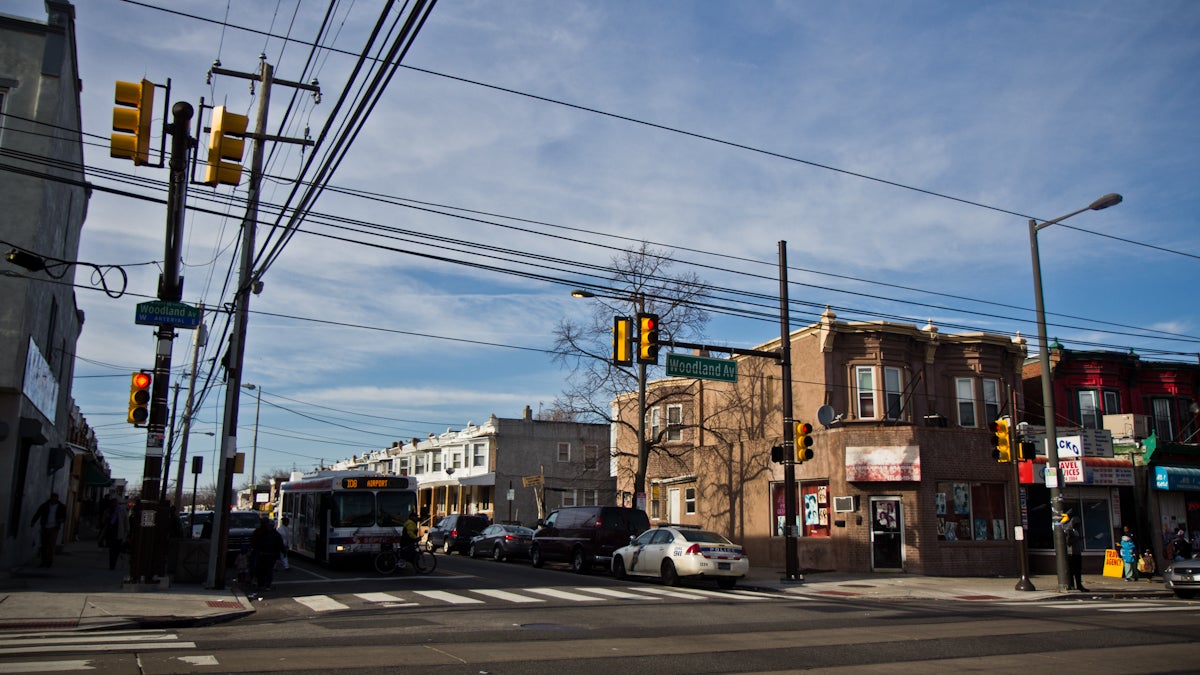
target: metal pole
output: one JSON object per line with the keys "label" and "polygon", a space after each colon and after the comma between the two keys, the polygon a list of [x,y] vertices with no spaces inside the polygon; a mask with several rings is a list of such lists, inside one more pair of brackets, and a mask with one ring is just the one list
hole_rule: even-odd
{"label": "metal pole", "polygon": [[1035,586],[1029,578],[1027,533],[1025,523],[1020,520],[1021,509],[1020,476],[1020,443],[1016,441],[1014,453],[1014,442],[1016,426],[1016,412],[1018,408],[1018,401],[1016,388],[1010,386],[1009,391],[1013,414],[1011,418],[1015,424],[1010,426],[1010,454],[1012,469],[1015,500],[1015,513],[1019,523],[1021,535],[1017,546],[1020,565],[1021,577],[1015,586],[1015,590],[1022,591],[1036,591]]}
{"label": "metal pole", "polygon": [[1065,535],[1061,521],[1063,502],[1059,482],[1059,460],[1057,450],[1057,436],[1054,399],[1050,365],[1037,233],[1039,229],[1035,220],[1029,219],[1029,228],[1039,348],[1047,462],[1046,481],[1049,490],[1058,592],[1065,592],[1069,584]]}
{"label": "metal pole", "polygon": [[[207,343],[207,330],[203,320],[193,335],[193,347],[192,362],[190,368],[190,383],[182,423],[180,453],[178,464],[176,487],[174,503],[181,508],[183,485],[193,410],[196,377],[200,347]],[[201,302],[199,307],[202,318],[204,311],[204,306]]]}
{"label": "metal pole", "polygon": [[781,407],[783,419],[784,473],[785,524],[784,529],[785,553],[785,575],[782,582],[796,582],[804,580],[799,570],[798,551],[796,547],[795,522],[798,508],[795,469],[794,427],[791,366],[790,361],[790,322],[787,274],[786,240],[778,243],[780,279],[780,327],[781,333],[780,360],[782,387]]}
{"label": "metal pole", "polygon": [[[637,500],[640,495],[648,501],[649,497],[646,491],[646,481],[648,457],[648,450],[646,442],[646,398],[647,364],[639,361],[638,368],[638,434],[637,445],[638,463],[635,475],[634,498],[636,507],[646,509],[647,503],[637,504]],[[645,311],[645,295],[640,291],[635,295],[636,313],[640,314]]]}

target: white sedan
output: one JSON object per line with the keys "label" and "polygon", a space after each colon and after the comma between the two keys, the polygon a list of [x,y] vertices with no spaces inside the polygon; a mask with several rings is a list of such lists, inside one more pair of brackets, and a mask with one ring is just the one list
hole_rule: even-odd
{"label": "white sedan", "polygon": [[714,532],[675,526],[662,526],[642,533],[627,546],[618,549],[614,552],[611,565],[613,575],[620,580],[632,575],[661,578],[666,585],[676,586],[682,578],[715,578],[722,589],[732,588],[738,579],[746,576],[749,570],[749,560],[741,546]]}

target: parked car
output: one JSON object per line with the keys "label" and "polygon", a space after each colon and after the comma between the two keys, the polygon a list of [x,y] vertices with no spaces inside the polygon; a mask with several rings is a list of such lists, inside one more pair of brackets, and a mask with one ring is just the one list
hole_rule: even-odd
{"label": "parked car", "polygon": [[433,549],[441,549],[443,553],[448,554],[453,551],[466,552],[473,538],[489,525],[487,516],[479,515],[451,514],[440,519],[427,533],[426,540],[429,547]]}
{"label": "parked car", "polygon": [[516,557],[527,558],[534,529],[517,525],[499,524],[489,525],[471,540],[468,551],[468,555],[473,558],[483,556],[489,556],[495,560],[500,561]]}
{"label": "parked car", "polygon": [[1200,558],[1192,558],[1179,561],[1169,562],[1162,573],[1166,588],[1174,592],[1176,596],[1182,599],[1189,599],[1194,597],[1200,588]]}
{"label": "parked car", "polygon": [[577,507],[564,507],[554,511],[538,523],[539,527],[534,533],[530,548],[530,558],[534,567],[541,567],[548,561],[569,562],[573,570],[579,573],[589,572],[598,561],[607,568],[616,549],[629,543],[633,536],[649,529],[649,519],[642,509],[611,506],[581,506]]}
{"label": "parked car", "polygon": [[714,532],[675,526],[663,526],[643,533],[628,545],[618,549],[613,554],[611,568],[615,577],[623,579],[630,575],[659,578],[668,586],[678,585],[683,578],[707,579],[714,578],[722,589],[733,588],[737,579],[745,577],[749,570],[749,560],[741,546]]}

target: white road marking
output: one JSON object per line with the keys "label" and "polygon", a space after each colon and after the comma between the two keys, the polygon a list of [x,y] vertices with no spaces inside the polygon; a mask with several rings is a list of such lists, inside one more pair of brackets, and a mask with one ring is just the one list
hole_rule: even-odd
{"label": "white road marking", "polygon": [[403,599],[388,593],[376,592],[372,593],[359,593],[354,595],[368,602],[375,603],[391,603],[404,602]]}
{"label": "white road marking", "polygon": [[525,591],[559,599],[581,602],[592,602],[604,600],[602,598],[574,593],[567,591],[554,588],[529,588]]}
{"label": "white road marking", "polygon": [[703,600],[708,599],[707,596],[693,593],[691,589],[684,590],[656,587],[647,587],[642,589],[644,592],[657,594],[679,599]]}
{"label": "white road marking", "polygon": [[432,599],[454,604],[481,604],[485,601],[474,598],[467,597],[444,591],[414,591],[415,593]]}
{"label": "white road marking", "polygon": [[92,666],[90,660],[67,660],[63,661],[47,661],[0,664],[0,673],[60,672],[87,670],[93,670],[97,668]]}
{"label": "white road marking", "polygon": [[470,589],[472,592],[510,602],[519,603],[538,603],[545,601],[540,598],[534,598],[513,593],[508,591],[496,589]]}
{"label": "white road marking", "polygon": [[[75,651],[95,652],[102,651],[176,649],[195,649],[195,642],[175,642],[171,643],[153,642],[143,642],[141,643],[98,644],[87,644],[71,645],[70,650]],[[12,648],[0,648],[0,655],[10,655],[26,653],[35,653],[58,652],[63,651],[64,645],[60,644],[46,644]]]}
{"label": "white road marking", "polygon": [[301,596],[292,598],[297,602],[317,612],[321,612],[345,609],[349,609],[349,606],[337,601],[326,595],[315,595],[313,596]]}
{"label": "white road marking", "polygon": [[653,597],[624,591],[612,588],[602,587],[580,587],[575,589],[587,593],[592,593],[619,599],[659,600],[661,597]]}
{"label": "white road marking", "polygon": [[216,657],[212,655],[199,655],[197,656],[185,656],[175,657],[179,660],[194,666],[217,666],[219,663]]}

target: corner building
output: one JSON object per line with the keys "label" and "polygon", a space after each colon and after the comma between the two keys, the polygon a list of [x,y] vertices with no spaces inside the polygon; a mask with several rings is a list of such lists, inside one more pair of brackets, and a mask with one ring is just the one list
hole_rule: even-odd
{"label": "corner building", "polygon": [[[936,327],[883,322],[840,322],[828,308],[818,323],[790,333],[794,420],[813,424],[813,458],[797,466],[796,543],[801,570],[890,571],[949,576],[1014,575],[1021,570],[1014,525],[1021,523],[1014,466],[994,461],[991,422],[1001,415],[1015,416],[1025,347],[1023,339],[984,333],[941,335]],[[651,448],[647,482],[647,508],[653,521],[695,524],[723,533],[745,546],[754,566],[782,569],[785,564],[784,465],[771,461],[771,447],[782,444],[783,430],[781,370],[773,359],[737,356],[737,383],[668,378],[648,384],[647,425]],[[618,492],[631,498],[633,467],[628,448],[636,448],[636,439],[623,424],[614,426],[619,453]],[[627,395],[613,404],[620,415],[637,415]],[[780,348],[778,339],[755,347],[766,352]],[[828,426],[818,423],[818,410],[827,405]]]}

